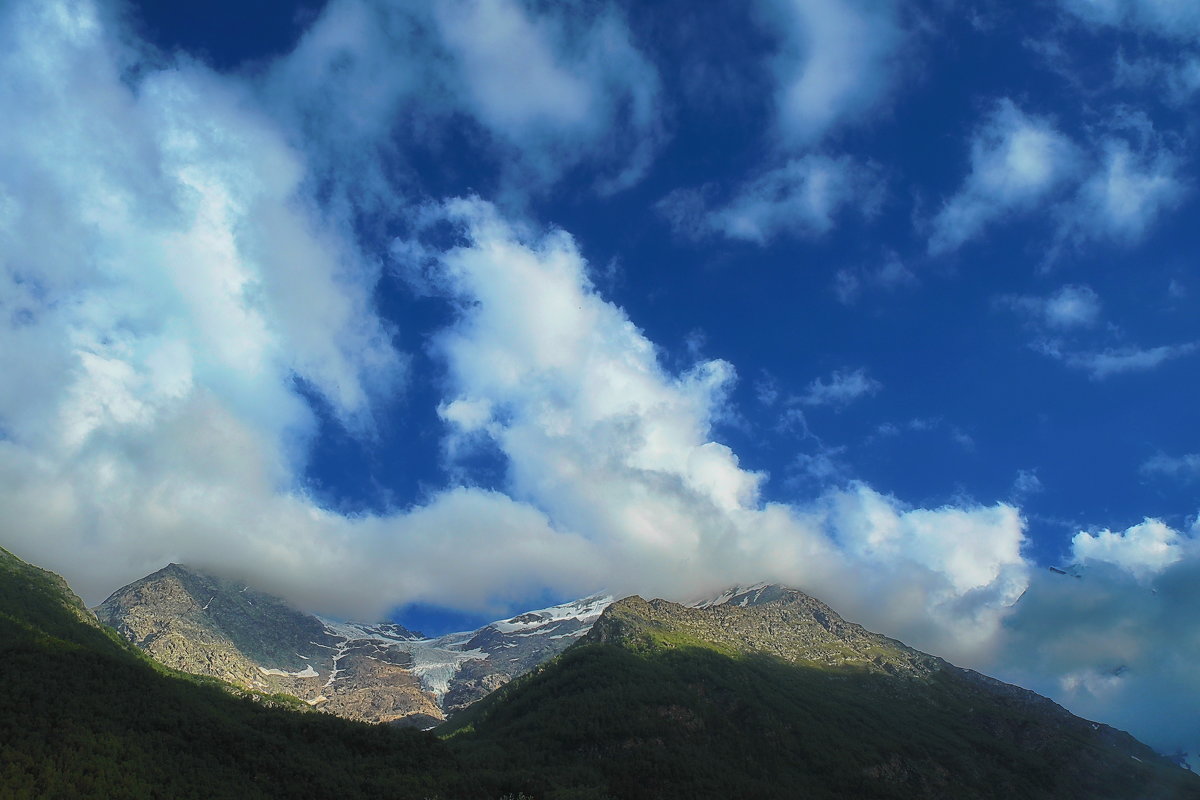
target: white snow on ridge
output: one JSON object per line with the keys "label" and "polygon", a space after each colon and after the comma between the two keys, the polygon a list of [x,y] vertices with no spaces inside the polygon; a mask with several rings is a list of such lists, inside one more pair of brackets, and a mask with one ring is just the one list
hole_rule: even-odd
{"label": "white snow on ridge", "polygon": [[[771,584],[762,582],[747,586],[733,586],[714,597],[696,600],[686,605],[700,609],[710,608],[728,603],[736,596],[762,590]],[[745,606],[747,601],[745,598],[739,605]]]}
{"label": "white snow on ridge", "polygon": [[515,633],[546,625],[553,622],[575,619],[585,623],[594,621],[614,600],[614,596],[607,594],[597,594],[589,597],[539,610],[524,613],[512,618],[491,623],[489,627],[505,634]]}
{"label": "white snow on ridge", "polygon": [[[338,679],[340,659],[347,654],[349,642],[356,640],[367,640],[389,648],[410,654],[413,659],[412,671],[425,689],[435,695],[439,703],[447,692],[451,681],[464,662],[489,658],[489,653],[482,649],[463,649],[479,631],[450,633],[433,639],[414,636],[397,636],[387,629],[391,626],[338,621],[319,617],[328,633],[343,640],[335,649],[333,671],[326,686]],[[551,639],[576,638],[590,630],[591,625],[614,599],[613,595],[597,594],[582,599],[526,613],[485,626],[503,634],[523,637],[552,634]],[[580,624],[567,633],[559,633],[563,626],[552,624],[571,620]],[[503,643],[498,649],[513,647],[514,643]]]}
{"label": "white snow on ridge", "polygon": [[384,626],[352,622],[341,622],[321,617],[318,617],[329,633],[349,640],[362,639],[374,640],[386,644],[398,642],[423,641],[420,637],[414,635],[406,636],[396,635],[389,632]]}

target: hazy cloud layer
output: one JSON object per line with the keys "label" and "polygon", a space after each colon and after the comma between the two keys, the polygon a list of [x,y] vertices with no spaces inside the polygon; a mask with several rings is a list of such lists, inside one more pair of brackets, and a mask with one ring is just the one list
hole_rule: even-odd
{"label": "hazy cloud layer", "polygon": [[803,404],[816,406],[821,405],[842,406],[858,398],[877,392],[883,385],[868,375],[864,369],[860,368],[853,370],[838,370],[833,372],[828,379],[816,378],[807,388],[805,392],[798,400]]}
{"label": "hazy cloud layer", "polygon": [[595,186],[600,193],[619,191],[639,181],[663,140],[659,74],[633,43],[627,24],[614,5],[601,5],[586,15],[571,14],[574,4],[532,4],[511,0],[458,0],[430,5],[385,3],[380,0],[332,0],[290,54],[273,65],[262,87],[268,101],[313,152],[325,180],[348,183],[346,203],[361,203],[369,199],[387,206],[394,187],[377,167],[381,158],[406,166],[396,140],[440,150],[442,137],[453,131],[490,154],[502,193],[518,199],[548,187],[571,168],[587,162],[602,174]]}
{"label": "hazy cloud layer", "polygon": [[1164,752],[1185,751],[1194,767],[1200,742],[1194,722],[1200,712],[1200,678],[1194,668],[1200,649],[1191,610],[1200,598],[1200,540],[1195,526],[1188,532],[1175,530],[1156,520],[1147,520],[1124,531],[1080,532],[1073,540],[1073,557],[1078,565],[1069,571],[1080,577],[1041,572],[1032,576],[1029,588],[1005,624],[1005,652],[997,657],[995,670],[1052,697],[1083,717],[1102,720],[1125,729]]}
{"label": "hazy cloud layer", "polygon": [[1162,476],[1182,480],[1193,480],[1200,479],[1200,453],[1190,453],[1178,456],[1171,456],[1164,453],[1157,453],[1142,464],[1139,471],[1145,476]]}
{"label": "hazy cloud layer", "polygon": [[1061,7],[1085,22],[1098,25],[1130,28],[1170,38],[1187,39],[1200,39],[1200,7],[1190,0],[1059,0]]}
{"label": "hazy cloud layer", "polygon": [[1099,321],[1102,305],[1098,294],[1086,285],[1066,285],[1047,296],[1008,296],[1000,299],[1000,304],[1021,312],[1037,324],[1048,328],[1064,330],[1094,326]]}
{"label": "hazy cloud layer", "polygon": [[1200,346],[1196,343],[1182,343],[1145,348],[1129,345],[1098,350],[1070,349],[1057,339],[1039,340],[1033,344],[1035,350],[1062,362],[1068,366],[1085,372],[1094,380],[1101,380],[1118,375],[1151,371],[1169,361],[1194,354]]}
{"label": "hazy cloud layer", "polygon": [[854,209],[868,217],[878,210],[883,194],[883,184],[877,170],[847,156],[835,157],[810,154],[771,169],[744,183],[724,202],[712,202],[713,187],[674,190],[656,205],[678,235],[698,240],[713,234],[763,245],[780,236],[799,238],[817,237],[832,230],[838,216]]}

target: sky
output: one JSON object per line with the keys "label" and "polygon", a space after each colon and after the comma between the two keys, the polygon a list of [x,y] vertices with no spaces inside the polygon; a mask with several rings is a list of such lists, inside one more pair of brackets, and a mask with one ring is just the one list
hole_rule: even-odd
{"label": "sky", "polygon": [[736,583],[779,581],[820,597],[849,619],[956,662],[1039,691],[1070,709],[1200,763],[1200,472],[1197,184],[1200,6],[1188,0],[755,0],[746,3],[313,0],[168,4],[127,0],[9,0],[0,7],[0,545],[65,577],[89,604],[174,560],[241,577],[321,614],[397,619],[436,634],[603,589],[688,601]]}

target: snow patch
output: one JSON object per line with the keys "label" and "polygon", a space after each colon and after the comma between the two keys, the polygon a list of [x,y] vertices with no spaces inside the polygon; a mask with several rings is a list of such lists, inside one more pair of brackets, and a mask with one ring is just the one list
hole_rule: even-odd
{"label": "snow patch", "polygon": [[439,640],[427,640],[411,641],[397,647],[407,652],[413,657],[414,663],[411,669],[418,677],[423,687],[435,695],[439,704],[449,689],[450,681],[464,662],[471,660],[484,660],[489,654],[479,649],[466,650],[454,649],[441,645]]}
{"label": "snow patch", "polygon": [[597,594],[582,599],[519,615],[515,617],[491,623],[490,627],[503,634],[534,635],[538,632],[520,634],[519,631],[529,631],[533,628],[541,627],[553,622],[576,620],[587,623],[594,622],[615,598],[610,594]]}
{"label": "snow patch", "polygon": [[295,672],[289,672],[278,669],[267,669],[260,666],[258,668],[260,672],[266,675],[273,675],[298,678],[308,678],[319,677],[319,674],[310,663],[303,671]]}
{"label": "snow patch", "polygon": [[[762,582],[747,586],[738,585],[731,587],[714,597],[696,600],[689,604],[692,608],[705,609],[726,604],[738,596],[760,591],[771,584]],[[745,607],[752,597],[745,597],[737,604]]]}

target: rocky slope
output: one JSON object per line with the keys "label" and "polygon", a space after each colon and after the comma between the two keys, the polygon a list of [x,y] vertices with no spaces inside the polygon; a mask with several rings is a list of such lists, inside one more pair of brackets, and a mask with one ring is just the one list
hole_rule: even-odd
{"label": "rocky slope", "polygon": [[304,797],[374,798],[484,797],[444,745],[426,733],[387,726],[364,725],[313,712],[293,700],[243,691],[217,680],[178,673],[157,664],[95,619],[59,576],[31,566],[0,547],[0,793],[2,798],[70,798],[74,800],[145,797],[257,800]]}
{"label": "rocky slope", "polygon": [[352,719],[428,727],[558,653],[586,633],[610,598],[596,597],[496,622],[475,631],[428,638],[395,624],[345,623],[321,618],[296,610],[280,599],[188,567],[173,564],[117,591],[95,610],[98,617],[163,664],[195,674],[212,676],[252,689],[289,694],[336,715]]}
{"label": "rocky slope", "polygon": [[503,765],[494,785],[542,796],[649,798],[719,797],[894,798],[1200,798],[1200,780],[1120,731],[1075,717],[1046,698],[952,665],[846,621],[827,606],[799,592],[769,585],[734,591],[693,607],[633,597],[612,604],[575,648],[470,708],[440,729],[468,766]]}

